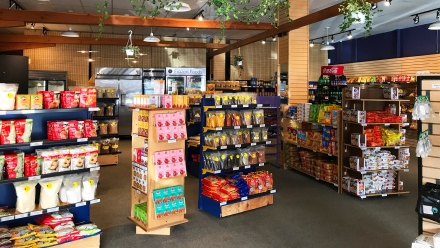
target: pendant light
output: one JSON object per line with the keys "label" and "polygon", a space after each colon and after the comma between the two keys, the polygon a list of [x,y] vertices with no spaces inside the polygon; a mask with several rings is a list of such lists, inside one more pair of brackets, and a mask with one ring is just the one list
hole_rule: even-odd
{"label": "pendant light", "polygon": [[152,31],[152,27],[151,30],[150,36],[149,36],[143,39],[145,40],[142,41],[147,42],[160,42],[160,39],[154,36]]}
{"label": "pendant light", "polygon": [[61,36],[66,37],[79,37],[79,34],[71,30],[73,29],[70,27],[69,26],[68,31],[63,32],[62,31]]}
{"label": "pendant light", "polygon": [[431,24],[428,29],[431,30],[440,30],[440,8],[438,11],[437,9],[437,14],[436,16],[437,20],[436,22]]}
{"label": "pendant light", "polygon": [[173,12],[186,12],[191,10],[191,6],[190,8],[189,4],[180,1],[176,1],[176,2],[171,3],[164,7],[165,10]]}
{"label": "pendant light", "polygon": [[330,45],[329,40],[328,33],[329,27],[326,27],[327,33],[326,42],[324,46],[320,48],[322,49],[320,50],[326,50],[326,51],[330,50],[334,50],[335,48],[334,46]]}

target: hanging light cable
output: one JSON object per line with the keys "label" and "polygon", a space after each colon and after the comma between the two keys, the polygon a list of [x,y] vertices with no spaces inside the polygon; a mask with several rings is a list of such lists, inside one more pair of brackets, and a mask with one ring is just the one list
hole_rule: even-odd
{"label": "hanging light cable", "polygon": [[151,30],[150,36],[149,36],[143,39],[145,40],[142,41],[147,42],[160,42],[160,39],[154,36],[153,34],[152,27]]}
{"label": "hanging light cable", "polygon": [[329,44],[329,42],[328,31],[330,27],[326,27],[327,34],[326,41],[325,45],[322,48],[321,46],[321,50],[334,50],[335,48],[335,47]]}

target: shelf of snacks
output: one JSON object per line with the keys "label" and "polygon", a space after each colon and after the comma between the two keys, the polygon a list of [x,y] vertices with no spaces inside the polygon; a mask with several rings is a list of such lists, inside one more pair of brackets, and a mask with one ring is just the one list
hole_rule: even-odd
{"label": "shelf of snacks", "polygon": [[[401,172],[409,172],[410,149],[406,144],[406,130],[402,127],[407,126],[408,116],[401,113],[401,105],[391,102],[396,101],[402,101],[399,97],[399,86],[371,86],[366,88],[355,85],[351,85],[344,91],[342,117],[344,128],[342,139],[343,145],[342,171],[344,176],[342,180],[344,191],[364,198],[368,196],[384,196],[392,194],[404,194],[409,192],[403,190],[403,183],[400,179]],[[363,103],[353,102],[346,98],[356,98]],[[366,103],[372,96],[376,97],[374,101]],[[376,99],[381,95],[384,99]]]}
{"label": "shelf of snacks", "polygon": [[[65,248],[82,247],[99,247],[101,231],[94,223],[81,223],[78,219],[84,219],[73,209],[70,210],[54,211],[42,214],[31,223],[26,220],[28,218],[17,215],[14,217],[19,217],[20,225],[9,228],[3,225],[0,229],[0,234],[2,238],[2,246],[7,247],[61,247]],[[72,221],[77,221],[77,225]],[[92,202],[83,202],[88,204]]]}
{"label": "shelf of snacks", "polygon": [[[134,106],[133,116],[132,139],[132,181],[131,204],[131,215],[127,218],[136,225],[136,234],[163,234],[170,235],[170,227],[187,222],[184,216],[186,212],[186,207],[184,193],[184,181],[187,174],[185,156],[185,142],[187,138],[186,125],[186,106],[188,106],[188,96],[181,96],[179,100],[176,96],[163,95],[159,103],[165,105],[145,106]],[[168,106],[171,108],[157,108]],[[181,106],[181,108],[171,106]]]}
{"label": "shelf of snacks", "polygon": [[340,149],[341,145],[340,139],[342,131],[341,120],[342,115],[340,105],[330,104],[320,104],[300,103],[296,106],[290,106],[285,113],[284,119],[290,120],[293,124],[283,127],[282,140],[284,144],[282,155],[284,163],[284,168],[291,168],[302,173],[331,184],[338,187],[338,192],[341,193],[340,181],[341,179],[340,175],[341,165]]}
{"label": "shelf of snacks", "polygon": [[109,135],[107,135],[98,140],[92,142],[92,143],[98,150],[98,162],[100,166],[113,165],[117,165],[120,157],[117,155],[122,153],[119,148],[119,138],[114,137],[114,135],[107,138],[105,137]]}
{"label": "shelf of snacks", "polygon": [[[13,226],[30,223],[41,214],[56,211],[61,208],[69,208],[77,214],[79,222],[90,222],[90,203],[95,203],[100,201],[95,199],[96,188],[99,177],[98,149],[93,145],[84,143],[100,139],[98,135],[98,122],[91,119],[91,111],[96,111],[96,89],[92,87],[73,87],[68,91],[55,92],[51,91],[37,91],[37,94],[25,95],[16,94],[17,85],[7,84],[8,97],[0,107],[0,152],[0,193],[1,219],[5,224]],[[37,194],[37,184],[40,184],[39,206],[35,205]],[[0,88],[5,85],[0,84]]]}
{"label": "shelf of snacks", "polygon": [[[201,112],[200,143],[200,159],[192,158],[194,162],[199,161],[199,209],[206,211],[219,218],[243,212],[273,204],[273,195],[265,192],[272,190],[273,181],[271,173],[255,170],[259,167],[266,165],[266,151],[265,144],[272,143],[268,139],[268,128],[264,122],[264,109],[259,108],[264,106],[268,107],[271,104],[256,104],[257,94],[236,93],[238,94],[215,94],[210,98],[203,98],[201,107],[207,111]],[[205,183],[211,179],[218,181],[208,189]],[[227,182],[225,178],[229,178],[234,183],[226,185],[222,183]],[[254,183],[262,182],[260,190]],[[263,177],[267,183],[263,183]],[[207,151],[211,149],[215,151]]]}

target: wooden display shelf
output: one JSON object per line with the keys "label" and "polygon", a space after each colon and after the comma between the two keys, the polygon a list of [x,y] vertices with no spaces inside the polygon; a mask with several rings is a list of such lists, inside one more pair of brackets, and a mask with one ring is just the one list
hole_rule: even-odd
{"label": "wooden display shelf", "polygon": [[98,156],[98,162],[100,166],[115,165],[117,165],[119,160],[119,155],[117,155],[121,153],[121,152],[118,153],[102,154]]}
{"label": "wooden display shelf", "polygon": [[[163,225],[154,227],[155,228],[148,228],[148,223],[146,224],[132,217],[127,217],[128,219],[136,225],[136,234],[141,234],[162,235],[170,235],[171,227],[178,225],[183,224],[188,222],[188,220],[184,218],[184,219],[178,221],[170,222],[167,223]],[[140,229],[142,230],[138,230],[138,228]]]}
{"label": "wooden display shelf", "polygon": [[304,123],[316,125],[325,126],[332,127],[336,129],[337,127],[337,125],[329,124],[315,122],[303,121],[297,121],[300,123]]}
{"label": "wooden display shelf", "polygon": [[84,238],[77,240],[61,244],[53,246],[50,247],[63,248],[79,248],[77,247],[86,248],[99,248],[100,246],[100,236],[102,235],[98,234],[100,235],[95,235]]}
{"label": "wooden display shelf", "polygon": [[299,145],[295,142],[293,140],[285,139],[283,141],[290,144],[295,145],[300,148],[302,148],[310,150],[314,152],[324,154],[329,156],[333,156],[337,157],[338,156],[337,154],[333,154],[324,152],[317,150],[315,150],[309,147]]}
{"label": "wooden display shelf", "polygon": [[408,102],[411,100],[403,99],[357,99],[345,98],[346,101],[364,101],[381,102]]}
{"label": "wooden display shelf", "polygon": [[326,179],[319,178],[312,174],[298,169],[294,167],[289,166],[289,168],[291,168],[295,170],[296,171],[300,172],[314,178],[316,179],[314,180],[321,181],[334,185],[336,187],[338,187],[338,184],[337,183],[325,180]]}
{"label": "wooden display shelf", "polygon": [[398,125],[407,126],[410,124],[408,123],[361,123],[349,121],[344,121],[344,123],[359,125],[364,126],[368,126],[383,125],[387,126],[392,125]]}
{"label": "wooden display shelf", "polygon": [[377,172],[389,172],[398,171],[409,172],[409,169],[408,168],[404,169],[387,169],[371,170],[367,170],[359,171],[355,169],[345,166],[344,167],[344,168],[352,171],[359,172],[361,174]]}
{"label": "wooden display shelf", "polygon": [[134,112],[138,112],[139,110],[154,111],[170,111],[175,110],[173,111],[178,110],[185,110],[190,109],[186,107],[184,108],[151,108],[135,107],[129,107],[129,109],[132,109],[136,111]]}
{"label": "wooden display shelf", "polygon": [[367,197],[374,197],[378,196],[385,197],[389,195],[395,195],[406,194],[410,193],[409,191],[405,191],[387,190],[383,191],[380,193],[369,194],[361,195],[357,195],[351,192],[344,190],[345,191],[348,193],[361,198],[362,199],[366,198]]}
{"label": "wooden display shelf", "polygon": [[405,148],[409,148],[409,146],[383,146],[367,147],[362,147],[356,146],[349,144],[344,144],[344,146],[345,146],[361,149],[361,150],[370,149],[378,148],[385,149],[392,149],[392,148],[396,149]]}

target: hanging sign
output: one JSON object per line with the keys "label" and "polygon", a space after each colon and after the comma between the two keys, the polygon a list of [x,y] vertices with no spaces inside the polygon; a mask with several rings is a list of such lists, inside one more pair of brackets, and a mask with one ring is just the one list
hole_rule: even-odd
{"label": "hanging sign", "polygon": [[321,75],[344,75],[344,66],[321,66]]}

